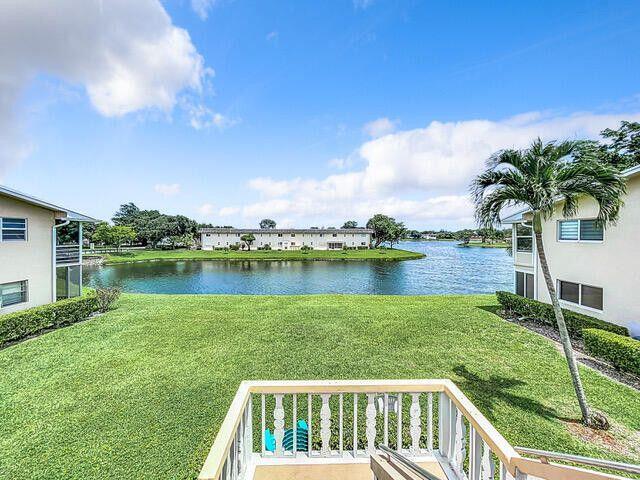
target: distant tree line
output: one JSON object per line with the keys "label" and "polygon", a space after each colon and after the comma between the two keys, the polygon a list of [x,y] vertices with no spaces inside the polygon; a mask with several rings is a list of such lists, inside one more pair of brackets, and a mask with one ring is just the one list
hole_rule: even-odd
{"label": "distant tree line", "polygon": [[464,242],[468,242],[471,237],[480,237],[483,243],[488,242],[505,242],[510,240],[511,236],[511,228],[500,229],[488,228],[482,228],[478,229],[463,229],[455,231],[446,230],[442,229],[437,231],[435,230],[425,230],[421,231],[415,230],[408,230],[405,238],[412,239],[420,239],[429,236],[435,236],[437,240],[452,240]]}

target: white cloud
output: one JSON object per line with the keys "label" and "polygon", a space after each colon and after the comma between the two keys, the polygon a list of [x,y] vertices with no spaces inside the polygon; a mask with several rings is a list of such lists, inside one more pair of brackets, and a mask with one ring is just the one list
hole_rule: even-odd
{"label": "white cloud", "polygon": [[191,0],[191,6],[195,13],[199,16],[201,20],[207,20],[209,12],[217,2],[217,0]]}
{"label": "white cloud", "polygon": [[240,208],[236,207],[224,207],[219,210],[219,216],[223,217],[228,216],[232,216],[236,215],[240,212]]}
{"label": "white cloud", "polygon": [[265,37],[267,41],[275,41],[277,40],[279,36],[279,32],[277,31],[271,31]]}
{"label": "white cloud", "polygon": [[374,2],[374,0],[353,0],[353,4],[356,9],[365,9],[372,5]]}
{"label": "white cloud", "polygon": [[386,117],[382,117],[372,121],[364,125],[363,130],[367,135],[373,138],[377,138],[391,133],[395,131],[398,123],[397,121],[393,121]]}
{"label": "white cloud", "polygon": [[176,195],[180,192],[181,186],[177,182],[172,184],[156,184],[154,187],[155,192],[160,194],[164,196],[172,196]]}
{"label": "white cloud", "polygon": [[3,48],[0,57],[0,171],[14,160],[16,153],[24,152],[25,146],[20,140],[15,109],[17,100],[32,78],[39,74],[48,74],[84,88],[92,105],[102,116],[115,117],[142,110],[155,109],[169,113],[176,104],[178,94],[186,89],[198,94],[202,91],[203,81],[208,72],[187,31],[175,26],[158,0],[111,0],[107,2],[95,0],[21,1],[10,0],[0,3],[0,43]]}
{"label": "white cloud", "polygon": [[231,126],[237,123],[237,121],[231,119],[217,112],[212,111],[211,109],[202,104],[198,104],[194,105],[190,104],[185,104],[190,121],[190,125],[197,130],[208,129],[214,127],[218,129],[223,129]]}
{"label": "white cloud", "polygon": [[205,203],[198,207],[198,209],[199,213],[204,216],[209,216],[213,214],[215,210],[215,206],[209,203]]}
{"label": "white cloud", "polygon": [[[596,138],[604,128],[617,126],[621,120],[640,121],[640,113],[614,114],[599,114],[584,112],[567,115],[556,115],[538,112],[529,112],[497,121],[485,120],[471,120],[455,122],[432,122],[424,128],[396,132],[366,142],[357,149],[357,154],[365,166],[359,170],[330,175],[322,179],[297,178],[281,179],[262,177],[251,179],[247,185],[258,194],[259,199],[242,207],[241,214],[251,223],[262,217],[286,217],[304,225],[313,222],[340,222],[347,217],[365,220],[375,213],[380,212],[395,216],[410,224],[414,222],[435,226],[454,225],[473,225],[472,207],[467,194],[469,182],[483,167],[486,159],[493,153],[504,148],[525,148],[537,135],[546,140],[572,138]],[[331,166],[340,167],[343,163],[333,160]]]}

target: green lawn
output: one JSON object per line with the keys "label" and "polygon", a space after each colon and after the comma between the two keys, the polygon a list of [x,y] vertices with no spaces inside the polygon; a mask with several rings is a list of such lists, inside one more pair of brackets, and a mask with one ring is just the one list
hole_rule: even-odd
{"label": "green lawn", "polygon": [[196,476],[241,379],[452,378],[509,441],[518,445],[639,461],[640,451],[633,451],[631,433],[640,429],[640,393],[609,380],[588,368],[581,368],[587,393],[595,407],[606,412],[615,425],[608,443],[619,443],[618,454],[596,443],[587,443],[572,434],[567,418],[577,418],[578,411],[564,360],[550,341],[495,316],[495,296],[270,296],[124,295],[117,310],[83,323],[64,328],[0,351],[0,478],[59,479],[187,478]]}
{"label": "green lawn", "polygon": [[424,254],[398,249],[339,250],[333,251],[313,250],[306,252],[292,250],[280,251],[275,250],[267,251],[262,250],[240,251],[212,251],[178,249],[174,250],[143,250],[128,252],[120,254],[104,254],[106,264],[160,260],[263,260],[267,261],[274,260],[349,260],[402,260],[422,258]]}

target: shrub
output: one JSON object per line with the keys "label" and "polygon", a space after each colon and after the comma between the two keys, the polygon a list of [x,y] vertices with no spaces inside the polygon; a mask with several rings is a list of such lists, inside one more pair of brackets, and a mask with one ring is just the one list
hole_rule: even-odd
{"label": "shrub", "polygon": [[622,336],[612,332],[596,329],[584,329],[582,333],[586,350],[592,356],[608,361],[618,369],[626,371],[640,375],[640,341],[634,339],[626,336]]}
{"label": "shrub", "polygon": [[0,316],[0,346],[8,342],[18,340],[37,333],[45,329],[58,327],[82,321],[98,310],[97,296],[93,294],[62,300],[54,303]]}
{"label": "shrub", "polygon": [[[506,311],[515,313],[532,319],[540,323],[550,325],[557,329],[553,307],[549,304],[523,297],[513,293],[502,291],[495,292],[499,302]],[[571,311],[572,310],[562,309],[567,327],[571,335],[580,337],[583,329],[590,328],[608,331],[624,336],[628,336],[628,330],[624,327],[620,326],[586,315]]]}
{"label": "shrub", "polygon": [[229,246],[230,250],[234,251],[238,251],[240,249],[240,245],[238,244],[233,244]]}
{"label": "shrub", "polygon": [[268,251],[272,250],[271,246],[268,244],[267,244],[263,246],[263,250],[267,250]]}
{"label": "shrub", "polygon": [[307,245],[304,245],[299,249],[304,252],[308,252],[313,249],[311,247]]}
{"label": "shrub", "polygon": [[111,309],[113,305],[120,295],[121,293],[121,289],[113,287],[109,288],[98,288],[95,293],[97,305],[100,312],[106,312]]}

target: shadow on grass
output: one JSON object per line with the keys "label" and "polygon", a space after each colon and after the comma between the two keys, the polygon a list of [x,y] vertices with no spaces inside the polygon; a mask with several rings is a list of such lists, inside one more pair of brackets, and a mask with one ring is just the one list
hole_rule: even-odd
{"label": "shadow on grass", "polygon": [[491,375],[486,379],[473,372],[469,371],[465,365],[458,365],[453,368],[454,373],[463,379],[456,382],[461,389],[472,398],[473,403],[492,421],[496,420],[494,409],[498,402],[505,403],[522,410],[529,414],[541,417],[547,420],[559,420],[568,422],[573,420],[559,416],[556,410],[545,405],[534,399],[516,394],[510,389],[528,384],[520,379],[497,375]]}
{"label": "shadow on grass", "polygon": [[501,309],[501,305],[482,305],[476,307],[480,309],[496,315],[498,315],[498,313]]}

